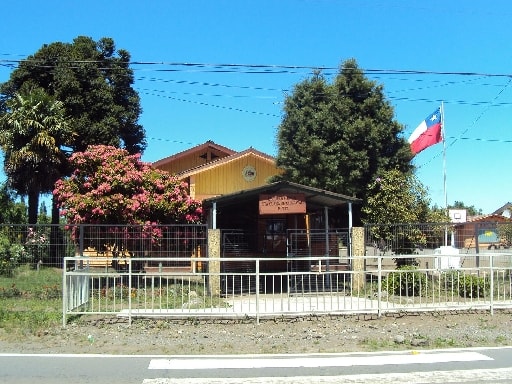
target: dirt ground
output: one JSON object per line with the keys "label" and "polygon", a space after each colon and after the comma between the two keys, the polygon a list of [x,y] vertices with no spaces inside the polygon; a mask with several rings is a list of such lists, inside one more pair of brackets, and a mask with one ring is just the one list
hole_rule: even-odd
{"label": "dirt ground", "polygon": [[224,354],[331,353],[362,351],[395,350],[512,345],[512,311],[495,311],[494,316],[487,311],[444,312],[408,314],[387,314],[379,318],[375,315],[339,316],[315,316],[262,320],[257,325],[254,319],[232,320],[189,320],[135,319],[130,326],[125,318],[101,317],[86,316],[70,321],[66,328],[49,329],[35,332],[20,331],[10,332],[0,329],[0,353],[78,353],[166,355]]}

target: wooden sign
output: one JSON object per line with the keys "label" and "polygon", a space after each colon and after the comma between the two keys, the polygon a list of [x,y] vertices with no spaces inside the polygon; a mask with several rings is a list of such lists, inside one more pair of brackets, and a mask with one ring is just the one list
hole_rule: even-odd
{"label": "wooden sign", "polygon": [[289,214],[306,213],[306,203],[304,194],[261,194],[259,198],[259,215],[276,214]]}

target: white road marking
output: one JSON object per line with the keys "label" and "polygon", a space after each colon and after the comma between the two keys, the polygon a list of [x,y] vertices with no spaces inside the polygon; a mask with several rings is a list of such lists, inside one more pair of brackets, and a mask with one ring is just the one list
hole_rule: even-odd
{"label": "white road marking", "polygon": [[440,384],[444,383],[485,382],[491,382],[495,383],[501,380],[508,380],[512,379],[512,368],[499,368],[495,369],[486,369],[420,372],[375,374],[364,374],[333,376],[312,376],[288,377],[220,378],[165,378],[145,379],[142,384],[257,384],[337,384],[341,383],[358,384],[377,383],[381,384],[424,383]]}
{"label": "white road marking", "polygon": [[324,357],[269,358],[271,357],[259,358],[190,358],[156,359],[151,359],[148,369],[171,370],[223,369],[249,369],[272,368],[294,368],[305,367],[309,368],[326,367],[367,366],[417,364],[423,364],[449,362],[460,362],[492,360],[494,359],[477,352],[457,352],[423,353],[418,352],[405,355],[344,356]]}

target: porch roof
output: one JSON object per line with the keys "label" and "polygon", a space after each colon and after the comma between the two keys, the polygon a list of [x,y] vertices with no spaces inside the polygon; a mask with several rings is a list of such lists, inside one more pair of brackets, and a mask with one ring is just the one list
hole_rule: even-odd
{"label": "porch roof", "polygon": [[228,205],[238,203],[249,200],[254,200],[258,199],[260,194],[287,193],[300,193],[304,194],[306,202],[323,207],[329,207],[342,206],[351,203],[359,204],[363,202],[361,199],[312,187],[307,186],[287,181],[280,181],[251,189],[243,190],[229,194],[213,197],[203,200],[203,205],[206,209],[210,207],[215,203],[222,205]]}

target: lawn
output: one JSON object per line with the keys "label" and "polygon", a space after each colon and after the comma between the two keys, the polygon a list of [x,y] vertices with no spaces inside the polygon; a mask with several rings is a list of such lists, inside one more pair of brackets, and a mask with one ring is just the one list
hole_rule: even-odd
{"label": "lawn", "polygon": [[36,333],[46,328],[60,326],[62,319],[62,271],[54,268],[43,268],[36,270],[27,265],[17,269],[12,277],[6,277],[0,276],[0,329],[12,334]]}

